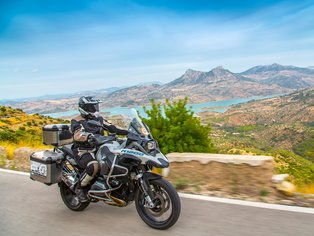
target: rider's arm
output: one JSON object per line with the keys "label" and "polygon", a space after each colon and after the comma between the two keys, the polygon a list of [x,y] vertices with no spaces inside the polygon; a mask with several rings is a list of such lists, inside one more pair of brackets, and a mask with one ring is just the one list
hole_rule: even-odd
{"label": "rider's arm", "polygon": [[89,137],[92,134],[90,133],[85,131],[85,129],[81,123],[73,119],[72,121],[71,119],[71,128],[73,135],[73,137],[74,141],[81,142],[87,142]]}
{"label": "rider's arm", "polygon": [[117,134],[118,135],[126,135],[128,134],[128,130],[126,130],[112,124],[106,120],[104,120],[103,123],[104,127],[108,132]]}

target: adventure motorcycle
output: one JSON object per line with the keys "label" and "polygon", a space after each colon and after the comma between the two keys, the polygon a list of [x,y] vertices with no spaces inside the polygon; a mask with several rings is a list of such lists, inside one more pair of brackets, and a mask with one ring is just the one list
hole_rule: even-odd
{"label": "adventure motorcycle", "polygon": [[[80,202],[74,191],[76,185],[83,170],[76,162],[76,157],[71,149],[72,135],[68,125],[47,125],[43,127],[43,139],[45,144],[55,145],[54,151],[45,151],[33,153],[30,158],[31,166],[31,179],[44,183],[48,185],[58,183],[62,200],[68,208],[74,211],[82,211],[92,202],[96,202],[103,201],[107,204],[120,207],[124,207],[134,201],[138,213],[144,222],[151,227],[157,229],[166,229],[175,224],[179,217],[181,209],[180,199],[174,187],[166,180],[159,175],[151,172],[153,167],[162,168],[167,168],[169,165],[167,158],[161,153],[157,141],[153,137],[149,129],[143,121],[139,117],[136,110],[132,109],[132,119],[129,125],[129,133],[125,139],[120,139],[114,135],[104,136],[96,135],[97,145],[96,157],[101,167],[100,174],[93,179],[88,194],[90,201],[86,202]],[[89,125],[102,127],[102,125],[96,121],[88,121]]]}

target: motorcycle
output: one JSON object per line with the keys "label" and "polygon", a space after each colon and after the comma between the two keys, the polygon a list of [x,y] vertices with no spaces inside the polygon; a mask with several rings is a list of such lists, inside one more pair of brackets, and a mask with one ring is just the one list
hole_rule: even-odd
{"label": "motorcycle", "polygon": [[[124,207],[134,202],[138,213],[142,220],[148,225],[153,228],[162,230],[167,229],[175,224],[180,216],[181,206],[180,199],[174,187],[166,180],[162,176],[152,172],[153,167],[160,168],[167,168],[169,165],[168,159],[161,152],[157,142],[153,137],[149,129],[139,116],[136,110],[132,109],[131,121],[128,128],[129,132],[126,139],[121,139],[114,135],[105,136],[95,135],[97,148],[95,156],[100,165],[101,169],[99,175],[95,177],[88,192],[89,202],[80,202],[74,191],[76,185],[83,170],[76,162],[76,157],[72,151],[71,144],[67,144],[61,140],[71,140],[69,129],[66,125],[52,125],[44,127],[44,143],[56,145],[53,152],[49,151],[33,153],[30,158],[31,162],[31,179],[36,180],[49,185],[54,183],[58,183],[62,199],[65,205],[70,209],[74,211],[83,211],[90,203],[103,202],[113,206]],[[102,125],[96,121],[88,121],[88,125],[102,127]]]}

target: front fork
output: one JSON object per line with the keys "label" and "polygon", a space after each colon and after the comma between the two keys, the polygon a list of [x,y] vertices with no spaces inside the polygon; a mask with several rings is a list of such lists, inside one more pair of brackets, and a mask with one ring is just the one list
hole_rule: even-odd
{"label": "front fork", "polygon": [[153,201],[155,198],[155,197],[150,187],[150,182],[148,181],[163,178],[159,175],[151,172],[145,172],[137,175],[138,184],[140,189],[144,194],[146,202],[145,207],[152,208],[156,207]]}

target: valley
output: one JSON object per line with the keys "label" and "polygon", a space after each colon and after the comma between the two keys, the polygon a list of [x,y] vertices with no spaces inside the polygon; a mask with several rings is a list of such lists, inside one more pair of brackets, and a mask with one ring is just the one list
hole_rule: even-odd
{"label": "valley", "polygon": [[204,112],[199,114],[204,124],[212,123],[214,140],[216,141],[216,145],[220,150],[229,151],[233,149],[245,150],[249,152],[269,152],[281,149],[288,150],[309,160],[314,162],[314,146],[313,142],[314,132],[314,88],[310,88],[295,92],[287,95],[271,98],[235,105],[223,113]]}

